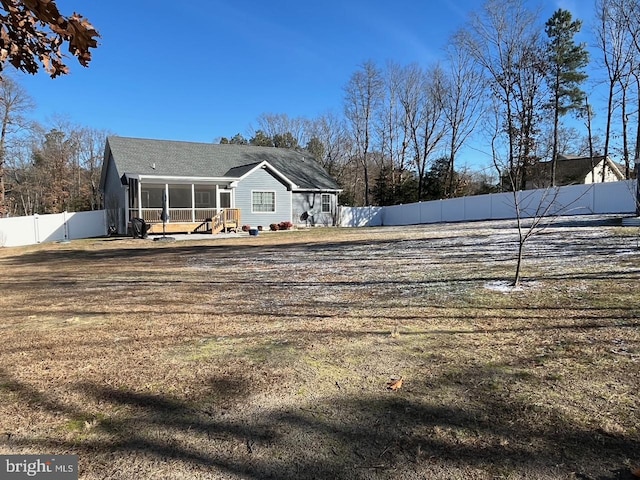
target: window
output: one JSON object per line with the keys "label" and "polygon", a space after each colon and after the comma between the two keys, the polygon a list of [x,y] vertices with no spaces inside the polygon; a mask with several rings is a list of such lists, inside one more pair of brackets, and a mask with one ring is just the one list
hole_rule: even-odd
{"label": "window", "polygon": [[254,191],[252,194],[252,212],[275,212],[275,192]]}
{"label": "window", "polygon": [[321,212],[324,213],[331,213],[331,195],[329,194],[322,194],[321,197]]}

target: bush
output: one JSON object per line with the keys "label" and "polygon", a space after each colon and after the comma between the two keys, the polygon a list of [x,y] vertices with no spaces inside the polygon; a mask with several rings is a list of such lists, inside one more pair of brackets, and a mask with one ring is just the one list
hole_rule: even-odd
{"label": "bush", "polygon": [[247,232],[251,229],[250,225],[244,225],[240,228],[242,228],[242,231]]}
{"label": "bush", "polygon": [[279,227],[280,230],[288,230],[292,228],[293,226],[293,224],[291,222],[287,221],[282,221],[284,222],[280,222]]}
{"label": "bush", "polygon": [[257,227],[258,231],[263,231],[263,226],[260,225]]}
{"label": "bush", "polygon": [[275,231],[279,230],[279,225],[274,223],[272,224],[270,224],[270,229],[271,231]]}

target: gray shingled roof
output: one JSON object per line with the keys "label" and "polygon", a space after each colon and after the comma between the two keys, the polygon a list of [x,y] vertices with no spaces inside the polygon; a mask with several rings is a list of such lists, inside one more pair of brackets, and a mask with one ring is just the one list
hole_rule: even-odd
{"label": "gray shingled roof", "polygon": [[[556,181],[558,185],[570,185],[576,183],[582,183],[584,179],[593,169],[593,167],[603,160],[605,156],[596,156],[592,159],[589,157],[583,157],[567,155],[563,156],[559,155],[556,167]],[[538,174],[543,173],[550,177],[552,165],[551,162],[540,162],[538,165]],[[618,168],[620,166],[614,165]]]}
{"label": "gray shingled roof", "polygon": [[246,173],[264,160],[294,183],[301,189],[319,189],[336,190],[340,188],[334,180],[310,154],[285,149],[242,145],[216,144],[132,138],[111,136],[107,138],[107,150],[112,154],[119,176],[126,175],[186,176],[195,177],[224,177],[237,178]]}

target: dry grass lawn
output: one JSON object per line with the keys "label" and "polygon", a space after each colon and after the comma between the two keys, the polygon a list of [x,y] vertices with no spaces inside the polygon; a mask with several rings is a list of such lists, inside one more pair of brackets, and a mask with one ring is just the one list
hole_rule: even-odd
{"label": "dry grass lawn", "polygon": [[[592,218],[561,222],[530,239],[521,290],[504,288],[514,271],[515,233],[513,221],[366,229],[319,229],[170,243],[124,238],[96,239],[0,250],[2,294],[0,298],[0,453],[78,454],[81,479],[390,479],[627,479],[640,461],[640,254],[635,231]],[[387,389],[387,382],[401,377],[404,385],[396,391]]]}

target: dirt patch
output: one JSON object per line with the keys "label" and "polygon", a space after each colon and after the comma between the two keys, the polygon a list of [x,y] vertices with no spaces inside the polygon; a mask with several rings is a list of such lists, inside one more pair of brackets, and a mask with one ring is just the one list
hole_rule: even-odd
{"label": "dirt patch", "polygon": [[[170,243],[125,239],[101,239],[0,250],[2,284],[0,332],[6,340],[0,344],[0,453],[69,453],[79,455],[81,478],[217,479],[222,478],[397,478],[488,479],[629,478],[629,469],[640,462],[640,433],[637,423],[640,357],[639,250],[624,228],[583,220],[556,225],[530,240],[522,289],[504,288],[514,273],[516,233],[512,222],[359,229],[320,229]],[[396,391],[387,390],[387,382],[402,376],[404,385]]]}

